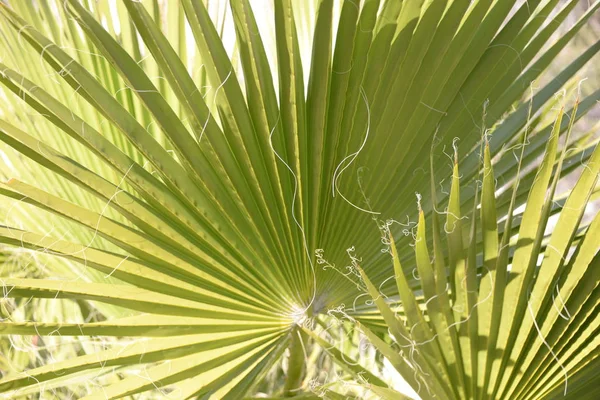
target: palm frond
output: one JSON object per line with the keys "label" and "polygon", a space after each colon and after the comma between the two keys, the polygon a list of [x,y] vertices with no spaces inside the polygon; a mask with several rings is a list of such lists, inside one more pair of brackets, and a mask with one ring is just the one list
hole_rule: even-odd
{"label": "palm frond", "polygon": [[[560,208],[555,225],[549,234],[547,230],[556,189],[566,152],[556,153],[563,112],[561,108],[529,194],[519,227],[517,240],[512,239],[511,227],[517,220],[513,213],[518,183],[514,187],[504,231],[499,242],[496,208],[496,188],[489,143],[485,143],[483,159],[481,200],[475,187],[475,205],[468,215],[471,227],[461,227],[458,163],[455,165],[444,230],[447,241],[443,245],[434,226],[434,248],[447,247],[448,258],[434,250],[434,262],[455,273],[434,275],[427,243],[425,219],[421,210],[414,245],[414,258],[425,300],[423,310],[430,319],[424,319],[421,308],[403,273],[395,274],[403,319],[386,296],[374,285],[362,269],[358,267],[369,297],[379,310],[395,343],[393,348],[361,322],[359,313],[356,322],[369,342],[394,366],[421,397],[460,398],[543,398],[562,384],[567,394],[569,377],[581,371],[596,358],[589,353],[597,346],[598,319],[588,307],[597,308],[597,276],[599,215],[595,216],[578,238],[578,229],[591,196],[595,193],[600,171],[600,149],[596,147],[581,171],[579,179]],[[390,254],[398,272],[399,261],[394,242],[390,239]],[[335,353],[336,361],[343,365],[349,362]],[[451,287],[452,301],[447,294],[446,285]],[[567,139],[572,130],[573,118],[567,130]],[[319,337],[321,346],[332,346]],[[377,394],[378,389],[366,385]],[[479,250],[478,235],[482,242]]]}
{"label": "palm frond", "polygon": [[[550,39],[577,6],[578,1],[396,0],[240,1],[77,0],[9,1],[1,2],[0,118],[1,242],[13,251],[42,257],[48,262],[48,275],[3,277],[4,298],[69,302],[100,311],[102,321],[50,321],[37,314],[3,316],[0,334],[110,338],[99,358],[84,349],[71,359],[24,367],[0,380],[0,393],[15,397],[75,387],[90,398],[166,395],[182,398],[241,398],[255,394],[268,371],[286,374],[268,395],[306,395],[327,377],[308,369],[327,362],[318,357],[323,339],[307,325],[335,312],[360,320],[362,331],[414,387],[423,376],[409,376],[417,364],[432,378],[431,389],[441,397],[529,396],[550,393],[561,383],[555,368],[576,372],[596,359],[581,352],[597,338],[593,317],[597,302],[591,282],[595,262],[597,221],[582,220],[584,207],[596,195],[596,131],[573,137],[573,124],[598,103],[600,91],[593,91],[555,122],[550,121],[560,89],[578,90],[579,72],[600,50],[600,41],[593,42],[553,76],[542,75],[600,7],[595,0],[556,42]],[[395,396],[375,370],[356,366],[343,369],[345,374],[368,377],[373,395]],[[427,343],[406,363],[382,332],[388,326],[397,340]],[[556,286],[573,318],[563,320],[547,299]],[[557,183],[581,165],[586,167],[567,197]],[[547,346],[553,346],[559,363],[548,363]],[[559,219],[551,236],[544,229],[551,217]],[[399,296],[403,307],[389,306],[384,298]],[[443,154],[454,148],[450,170]],[[493,288],[493,298],[485,305],[479,301]],[[415,191],[422,198],[420,208],[413,207]],[[326,349],[334,360],[346,353]],[[438,215],[448,205],[445,225]],[[505,181],[493,182],[492,168]],[[482,193],[471,185],[483,179]],[[511,264],[510,280],[501,274]],[[485,165],[480,161],[484,141]],[[332,396],[343,396],[334,386]]]}

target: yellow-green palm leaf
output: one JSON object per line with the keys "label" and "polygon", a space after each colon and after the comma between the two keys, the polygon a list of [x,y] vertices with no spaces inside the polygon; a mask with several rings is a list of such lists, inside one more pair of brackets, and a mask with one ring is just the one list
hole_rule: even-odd
{"label": "yellow-green palm leaf", "polygon": [[[600,6],[597,0],[556,41],[553,35],[579,2],[463,0],[264,1],[160,0],[11,0],[0,3],[0,103],[1,242],[8,252],[31,255],[36,263],[47,265],[47,274],[31,276],[1,275],[5,298],[19,300],[28,311],[3,314],[0,331],[3,336],[72,336],[105,344],[105,350],[81,346],[76,357],[54,357],[9,368],[0,382],[0,393],[9,397],[70,394],[92,398],[156,397],[238,399],[261,392],[286,397],[369,395],[359,383],[342,395],[337,375],[368,377],[371,393],[384,398],[395,395],[379,372],[377,355],[369,372],[356,365],[337,367],[321,355],[323,345],[335,361],[348,349],[329,348],[318,334],[337,312],[359,328],[404,375],[418,364],[432,377],[431,392],[443,397],[543,396],[559,385],[558,367],[575,373],[596,360],[585,352],[597,342],[595,271],[598,223],[582,219],[584,207],[595,194],[597,170],[594,131],[575,137],[571,126],[599,101],[600,91],[592,91],[554,123],[560,89],[578,90],[578,72],[600,51],[600,42],[593,43],[540,86],[534,84]],[[26,299],[73,303],[80,311],[80,320],[45,320]],[[393,356],[386,325],[394,337],[409,335],[427,343],[412,361]],[[585,164],[580,180],[567,197],[556,190],[559,178]],[[547,301],[555,289],[572,316],[567,319]],[[461,169],[449,170],[446,155],[454,145]],[[542,229],[553,215],[559,215],[555,232],[548,237]],[[400,295],[401,308],[391,310],[385,299]],[[495,191],[491,165],[504,178]],[[448,206],[445,226],[434,210]],[[512,267],[509,280],[498,278],[509,263]],[[421,376],[404,376],[413,385],[423,381]],[[489,290],[494,295],[484,307],[481,300]],[[414,192],[421,196],[420,209],[414,208]],[[486,164],[480,163],[483,132]],[[556,344],[555,358],[542,353]],[[524,148],[522,157],[513,158],[514,148]],[[513,217],[525,205],[522,219]],[[561,152],[560,137],[569,149]],[[471,189],[482,180],[481,192]]]}

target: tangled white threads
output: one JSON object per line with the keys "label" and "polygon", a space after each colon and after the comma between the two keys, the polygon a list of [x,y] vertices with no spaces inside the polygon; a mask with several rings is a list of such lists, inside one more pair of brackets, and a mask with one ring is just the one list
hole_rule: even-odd
{"label": "tangled white threads", "polygon": [[392,224],[388,224],[388,221],[387,221],[377,225],[380,231],[380,241],[384,247],[379,250],[383,253],[387,253],[391,255],[392,255],[391,243],[390,236],[390,231],[389,226]]}
{"label": "tangled white threads", "polygon": [[453,233],[456,228],[457,223],[455,222],[467,219],[468,220],[469,219],[467,215],[462,215],[464,216],[459,217],[455,214],[445,209],[446,210],[442,212],[438,212],[438,214],[443,215],[448,215],[452,216],[455,220],[453,223],[452,229],[448,229],[448,224],[447,226],[448,221],[445,222],[443,227],[446,234],[450,234]]}
{"label": "tangled white threads", "polygon": [[363,149],[369,136],[371,120],[369,107],[367,97],[361,85],[360,92],[367,110],[367,126],[365,135],[360,147],[357,151],[346,156],[338,165],[334,172],[332,179],[332,194],[334,198],[337,192],[340,196],[340,197],[350,205],[355,208],[366,213],[376,215],[381,213],[362,208],[353,203],[344,196],[339,189],[338,184],[339,179],[344,171],[354,162]]}
{"label": "tangled white threads", "polygon": [[352,308],[354,312],[357,312],[357,306],[356,306],[359,299],[363,297],[368,297],[368,298],[364,303],[365,305],[370,306],[373,304],[373,300],[369,297],[369,294],[365,292],[366,293],[362,293],[356,296],[353,302],[353,306]]}
{"label": "tangled white threads", "polygon": [[[557,283],[554,288],[552,292],[552,303],[559,316],[565,320],[569,320],[571,319],[571,315],[562,297],[560,289],[558,283]],[[560,302],[561,306],[560,309],[556,304],[556,299],[557,297]],[[565,314],[563,316],[563,310]]]}
{"label": "tangled white threads", "polygon": [[[319,382],[318,378],[313,378],[308,381],[308,390],[312,393],[322,398],[326,395],[327,391],[327,389],[323,383]],[[329,379],[329,375],[325,370],[325,381],[326,383]]]}
{"label": "tangled white threads", "polygon": [[[422,387],[425,387],[430,396],[433,396],[431,388],[429,386],[427,376],[430,376],[423,369],[416,360],[416,356],[419,352],[418,347],[436,339],[434,338],[423,343],[419,343],[409,337],[406,337],[400,334],[401,337],[396,338],[401,349],[404,348],[408,349],[408,353],[404,354],[401,350],[401,355],[407,359],[408,364],[412,366],[414,373],[414,379],[418,386],[417,392],[421,392]],[[335,317],[334,314],[341,314],[343,318],[346,318],[351,321],[355,320],[344,311],[345,307],[344,305],[328,311],[328,315]],[[379,298],[368,300],[364,303],[368,305],[373,305],[374,301],[382,297],[387,299],[387,296],[381,293],[381,286],[392,277],[385,280],[379,287]],[[349,248],[347,251],[353,263],[360,261],[353,253],[355,248]],[[353,309],[356,313],[356,304],[359,298],[364,296],[368,296],[368,293],[362,293],[355,298],[353,305]],[[409,331],[412,333],[416,327],[414,324]],[[391,337],[396,337],[393,333],[388,330],[388,332]],[[402,341],[408,344],[400,344]]]}
{"label": "tangled white threads", "polygon": [[535,328],[539,338],[546,347],[557,364],[562,371],[564,378],[564,395],[566,396],[568,389],[568,373],[562,362],[558,357],[552,348],[548,343],[541,330],[536,319],[534,312],[531,306],[531,300],[532,294],[530,289],[528,292],[527,307],[529,314],[532,319]]}
{"label": "tangled white threads", "polygon": [[389,232],[389,228],[393,225],[396,224],[402,227],[404,227],[401,232],[405,236],[414,236],[414,229],[417,225],[417,221],[412,221],[410,220],[410,216],[406,215],[406,223],[403,223],[399,221],[394,219],[390,219],[386,220],[385,226],[386,224]]}
{"label": "tangled white threads", "polygon": [[470,116],[474,126],[479,130],[482,128],[477,124],[477,123],[475,118],[469,109],[467,103],[466,103],[463,95],[462,92],[459,92],[459,95],[461,99],[464,109],[469,115]]}
{"label": "tangled white threads", "polygon": [[280,162],[282,162],[294,178],[294,188],[292,200],[291,213],[294,222],[299,229],[301,233],[303,241],[303,244],[313,277],[313,291],[311,299],[307,306],[304,308],[303,313],[307,312],[313,304],[316,298],[317,286],[316,273],[308,245],[305,231],[295,215],[296,202],[298,190],[298,179],[292,168],[283,159],[275,149],[273,144],[272,137],[281,117],[279,114],[277,121],[271,130],[269,137],[269,144],[271,149]]}
{"label": "tangled white threads", "polygon": [[[516,58],[519,62],[520,67],[520,71],[524,71],[524,63],[521,57],[521,53],[516,49],[512,46],[508,44],[499,43],[499,44],[492,45],[488,46],[488,49],[496,47],[503,47],[507,48],[511,50],[516,54]],[[528,2],[524,2],[528,5],[526,6],[529,7],[529,6]]]}
{"label": "tangled white threads", "polygon": [[[83,245],[77,250],[71,252],[55,251],[50,249],[63,240],[68,233],[59,234],[53,242],[46,244],[43,248],[39,249],[31,250],[30,254],[40,253],[52,255],[69,256],[76,256],[80,255],[84,268],[81,270],[77,269],[75,272],[79,275],[75,279],[85,279],[84,273],[87,268],[87,257],[86,250],[91,248],[98,235],[102,219],[107,211],[109,206],[114,200],[118,194],[124,191],[120,187],[124,182],[134,165],[132,163],[115,188],[115,191],[104,205],[97,219],[93,232],[92,237],[87,244]],[[129,257],[127,254],[105,278],[109,278]],[[20,232],[21,249],[27,249],[25,239],[26,231]],[[38,241],[38,244],[48,238],[54,227],[50,231],[45,233]],[[9,224],[6,225],[9,231],[16,239],[17,235],[10,230]],[[20,202],[15,202],[10,209],[15,206]],[[21,201],[28,197],[25,195]]]}
{"label": "tangled white threads", "polygon": [[[360,282],[354,281],[352,277],[354,274],[351,267],[348,273],[344,273],[337,268],[334,264],[329,263],[324,257],[324,249],[315,249],[315,257],[318,265],[323,265],[322,269],[325,270],[332,269],[338,273],[353,284],[361,291]],[[346,269],[349,269],[347,266]]]}
{"label": "tangled white threads", "polygon": [[[422,393],[423,387],[433,397],[432,389],[429,384],[428,373],[422,367],[417,360],[417,355],[420,354],[419,347],[424,345],[434,340],[438,336],[437,334],[432,338],[426,341],[418,342],[410,337],[406,337],[398,333],[401,336],[396,338],[401,351],[401,356],[405,358],[414,372],[414,379],[418,386],[416,389],[418,393]],[[345,310],[345,306],[343,304],[336,308],[330,308],[327,314],[340,323],[337,319],[338,314],[344,319],[354,322],[354,318],[347,314]],[[355,248],[348,248],[348,253],[351,258],[353,265],[359,261],[359,258],[354,255]],[[368,293],[362,293],[354,299],[353,309],[356,313],[356,303],[358,299],[364,296],[368,296]],[[409,330],[412,337],[412,335],[418,324],[414,324]],[[474,306],[474,308],[491,297],[491,291],[486,298]],[[466,322],[471,316],[470,314],[467,319],[459,322],[455,325]],[[393,337],[397,336],[388,330],[388,334]],[[380,297],[387,297],[381,293],[381,284],[380,287]],[[344,335],[341,336],[342,344],[345,340]],[[375,299],[365,303],[373,304]],[[383,282],[384,283],[394,277],[390,277]],[[351,363],[353,361],[345,360]],[[406,352],[401,349],[406,349]]]}
{"label": "tangled white threads", "polygon": [[[215,90],[213,96],[213,101],[215,104],[217,100],[217,96],[219,92],[224,86],[229,79],[233,72],[232,68],[224,79]],[[211,117],[211,113],[207,111],[207,117],[204,123],[201,131],[199,137],[198,135],[197,141],[200,142],[204,134],[209,121]],[[276,155],[281,161],[285,163],[279,156],[275,151],[273,147],[271,138],[276,127],[279,121],[279,116],[277,121],[270,133],[269,140],[270,140],[271,148]],[[291,170],[287,164],[286,165],[291,172]],[[295,194],[294,197],[295,199]]]}
{"label": "tangled white threads", "polygon": [[355,322],[355,320],[353,317],[346,313],[345,308],[345,304],[343,303],[338,306],[333,308],[329,308],[326,313],[330,317],[337,321],[338,319],[336,315],[334,314],[340,314],[344,318],[348,319],[350,321]]}
{"label": "tangled white threads", "polygon": [[438,109],[435,108],[429,105],[428,105],[422,101],[421,100],[420,104],[431,110],[439,113],[447,117],[448,113],[442,110]]}
{"label": "tangled white threads", "polygon": [[[129,90],[136,93],[160,93],[156,87],[148,89],[137,89],[133,88],[126,84],[122,88],[118,89],[113,95],[115,97],[121,92],[125,90]],[[155,77],[148,77],[151,78],[158,79],[162,79],[166,81],[166,78],[165,78],[161,76],[157,76]]]}
{"label": "tangled white threads", "polygon": [[[437,294],[427,299],[427,300],[424,304],[425,308],[427,308],[429,303],[434,300],[438,298],[442,294]],[[450,286],[448,282],[446,282],[445,291],[446,293],[449,292],[450,288]]]}
{"label": "tangled white threads", "polygon": [[[414,355],[417,350],[417,348],[433,341],[441,334],[437,333],[426,341],[418,342],[408,337],[401,337],[409,344],[398,344],[400,348],[405,348],[409,349],[410,359],[415,368],[416,372],[418,368],[424,375],[424,372],[415,360]],[[471,319],[474,311],[477,307],[491,298],[494,289],[490,289],[486,297],[482,299],[471,307],[466,318],[460,321],[457,321],[452,324],[448,325],[445,331],[449,331],[452,328],[465,323]],[[488,273],[486,274],[490,280],[490,287],[493,288],[493,279],[488,269],[484,266]],[[419,323],[417,323],[410,327],[409,333],[412,333]],[[437,296],[434,296],[427,301],[426,306],[429,301],[433,300]],[[446,290],[450,287],[447,283]],[[417,375],[415,371],[415,379],[417,379]],[[423,381],[423,375],[420,377]]]}
{"label": "tangled white threads", "polygon": [[353,275],[357,277],[362,282],[362,278],[359,271],[359,264],[362,260],[362,258],[356,256],[355,253],[355,248],[356,247],[352,246],[346,250],[347,253],[351,261],[351,265],[345,267],[349,271],[344,275]]}
{"label": "tangled white threads", "polygon": [[[382,281],[378,288],[381,293],[383,289],[382,288],[387,282],[393,279],[397,279],[397,275],[393,275],[389,277]],[[387,299],[388,297],[384,295]]]}

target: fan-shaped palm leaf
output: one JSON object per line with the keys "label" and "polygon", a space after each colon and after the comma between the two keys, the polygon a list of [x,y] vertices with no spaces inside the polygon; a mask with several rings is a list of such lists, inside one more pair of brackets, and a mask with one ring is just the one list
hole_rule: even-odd
{"label": "fan-shaped palm leaf", "polygon": [[[600,169],[600,149],[596,148],[581,172],[581,176],[559,211],[555,227],[551,234],[546,234],[557,184],[566,152],[556,153],[563,110],[561,110],[553,129],[540,167],[529,193],[518,231],[518,240],[511,241],[511,228],[517,221],[513,213],[518,184],[515,185],[501,240],[499,242],[496,209],[496,189],[489,144],[485,143],[481,193],[475,186],[475,208],[467,215],[470,221],[468,242],[464,245],[459,193],[459,169],[455,163],[445,225],[446,245],[441,239],[437,214],[433,214],[433,254],[429,252],[424,213],[420,210],[414,245],[414,263],[420,277],[422,296],[412,291],[401,268],[395,244],[390,236],[390,254],[393,260],[403,316],[398,315],[358,265],[365,289],[379,309],[397,347],[392,347],[370,328],[358,322],[362,332],[423,397],[456,398],[542,398],[558,386],[564,385],[564,395],[568,390],[569,377],[596,359],[598,319],[593,310],[597,307],[597,272],[600,218],[598,213],[583,233],[577,233],[589,199],[595,193]],[[376,383],[367,387],[384,398],[393,398],[399,394],[382,395]],[[447,285],[453,287],[451,302],[447,293]],[[339,363],[346,363],[342,358],[334,354]],[[446,276],[446,267],[455,272]],[[322,339],[318,339],[323,346],[330,346]]]}
{"label": "fan-shaped palm leaf", "polygon": [[[251,392],[289,346],[285,383],[272,391],[289,396],[308,388],[305,366],[310,334],[296,327],[332,309],[355,302],[357,271],[340,268],[351,257],[387,295],[421,289],[424,295],[446,292],[441,279],[448,264],[451,290],[445,301],[467,305],[462,312],[418,314],[422,299],[402,300],[407,318],[429,319],[438,330],[451,318],[460,319],[477,298],[475,269],[467,268],[467,291],[462,291],[463,271],[482,255],[488,270],[498,250],[492,243],[502,231],[507,242],[516,228],[534,241],[517,247],[519,274],[502,300],[499,288],[487,316],[507,301],[501,324],[511,323],[510,330],[498,329],[498,319],[484,328],[509,355],[497,362],[474,350],[478,324],[444,336],[449,348],[430,347],[423,361],[437,368],[434,391],[448,397],[473,394],[482,386],[495,388],[490,394],[516,391],[509,378],[522,365],[540,365],[518,358],[532,327],[513,323],[525,314],[527,299],[519,296],[537,275],[533,313],[545,312],[545,295],[565,266],[549,249],[557,246],[561,255],[570,247],[579,224],[578,215],[566,211],[574,194],[566,200],[562,214],[569,227],[547,246],[536,226],[560,209],[544,192],[556,163],[555,181],[592,157],[592,134],[564,140],[575,150],[557,158],[559,134],[569,131],[566,119],[550,127],[547,116],[559,92],[600,49],[597,41],[522,103],[523,95],[600,6],[595,1],[572,27],[553,44],[550,38],[578,1],[532,0],[527,2],[479,0],[393,1],[274,1],[259,9],[248,0],[217,2],[197,0],[41,1],[25,0],[0,5],[2,41],[0,135],[6,180],[0,188],[6,222],[0,226],[1,243],[70,260],[71,269],[48,279],[3,278],[4,297],[83,300],[99,308],[107,320],[87,323],[28,321],[12,316],[0,324],[3,334],[128,337],[128,345],[12,373],[0,381],[0,392],[21,396],[83,381],[99,385],[88,397],[118,398],[158,389],[176,398],[240,398]],[[426,173],[432,155],[432,171],[438,179],[449,175],[443,153],[460,138],[461,182],[478,180],[481,131],[490,130],[489,152],[512,188],[514,176],[521,176],[521,185],[496,196],[496,217],[487,208],[482,223],[491,228],[465,252],[461,229],[452,230],[447,248],[433,235],[437,262],[431,271],[422,221],[416,265],[403,230],[412,228],[414,192],[424,197],[421,221],[432,219],[432,205],[450,200],[450,215],[461,216],[478,202],[471,190],[461,194],[455,172],[451,192],[436,198]],[[407,279],[397,289],[390,278],[394,267],[381,248],[382,228],[397,239],[396,276],[417,266],[422,280]],[[522,175],[508,150],[531,130],[524,165],[535,165],[549,136],[542,181],[530,167]],[[496,220],[527,202],[523,220],[496,233]],[[541,281],[533,268],[536,254],[545,248],[553,275]],[[595,91],[568,115],[573,123],[598,102],[600,91]],[[368,303],[351,312],[381,327],[383,322]],[[544,375],[542,392],[552,389],[554,375]],[[566,268],[584,274],[592,260]],[[576,351],[574,365],[582,366],[591,360]],[[474,375],[477,364],[489,366],[491,373]],[[584,320],[581,338],[595,338]],[[424,328],[414,334],[427,341],[432,332]],[[459,362],[445,375],[447,356]],[[502,245],[498,253],[507,260],[514,255]],[[591,193],[595,176],[580,183]],[[485,181],[483,200],[495,199]],[[520,394],[538,393],[534,382]],[[457,378],[463,393],[448,389]],[[578,255],[591,239],[582,239]],[[580,306],[596,305],[582,298]],[[461,225],[460,217],[447,223]]]}

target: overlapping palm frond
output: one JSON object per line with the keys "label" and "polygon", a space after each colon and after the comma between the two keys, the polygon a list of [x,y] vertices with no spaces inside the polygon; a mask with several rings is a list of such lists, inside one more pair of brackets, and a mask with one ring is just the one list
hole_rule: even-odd
{"label": "overlapping palm frond", "polygon": [[[594,311],[597,307],[600,213],[582,232],[579,228],[590,198],[598,193],[596,188],[600,171],[600,148],[596,147],[581,171],[581,175],[565,201],[555,207],[556,188],[567,151],[557,151],[560,127],[563,116],[561,109],[545,149],[544,156],[528,194],[525,209],[520,217],[514,214],[519,182],[514,185],[501,239],[499,239],[496,186],[489,145],[485,143],[480,187],[476,184],[473,208],[463,216],[460,207],[460,177],[458,164],[454,165],[450,194],[443,225],[436,211],[432,216],[432,228],[428,230],[423,210],[419,208],[419,219],[415,234],[413,262],[421,283],[418,291],[413,291],[402,269],[393,237],[389,236],[389,252],[394,268],[401,309],[390,303],[357,264],[360,277],[358,284],[377,307],[394,342],[386,343],[378,328],[374,329],[349,315],[347,319],[355,323],[370,342],[423,398],[500,398],[521,399],[544,398],[558,387],[564,387],[564,396],[569,392],[569,377],[581,371],[597,358],[599,319]],[[387,399],[400,398],[401,393],[369,382],[365,385],[374,395]],[[339,354],[331,352],[339,364],[348,364]],[[364,368],[355,366],[354,375],[364,374]],[[549,221],[553,215],[557,218],[549,234]],[[517,240],[513,237],[516,223],[518,227]],[[524,155],[526,147],[520,146],[520,157]],[[323,347],[332,347],[318,338]],[[566,135],[570,136],[573,119]],[[435,194],[435,180],[431,190]],[[334,327],[331,320],[327,329]]]}
{"label": "overlapping palm frond", "polygon": [[[91,322],[26,320],[10,315],[0,323],[1,334],[110,338],[105,350],[8,373],[0,382],[0,393],[16,397],[85,383],[89,398],[120,398],[151,392],[176,398],[238,399],[256,392],[263,376],[286,359],[283,384],[268,389],[273,395],[302,396],[318,383],[329,384],[323,374],[306,371],[323,347],[335,353],[307,324],[337,310],[378,334],[367,335],[393,364],[396,356],[384,346],[386,323],[405,329],[377,295],[374,307],[355,284],[366,277],[388,298],[400,294],[404,319],[420,327],[416,341],[465,316],[466,309],[449,314],[428,301],[436,292],[457,310],[462,303],[472,307],[487,289],[487,277],[495,274],[494,291],[502,268],[513,265],[503,300],[498,288],[493,302],[478,304],[479,322],[490,316],[490,327],[469,323],[447,329],[448,347],[436,350],[436,340],[419,357],[437,373],[431,388],[440,398],[511,393],[536,396],[551,391],[561,378],[541,369],[525,387],[513,388],[524,367],[546,365],[533,353],[521,356],[523,348],[545,351],[529,320],[520,325],[530,305],[545,336],[575,331],[556,338],[564,361],[573,372],[595,360],[578,351],[598,339],[592,323],[575,312],[567,324],[549,312],[547,297],[560,277],[561,298],[593,313],[597,303],[593,289],[585,299],[567,290],[594,271],[593,254],[595,224],[580,218],[589,197],[595,195],[595,130],[578,137],[569,134],[574,123],[600,100],[598,89],[553,122],[560,89],[577,90],[578,72],[600,51],[598,40],[539,88],[534,84],[600,6],[598,0],[553,44],[548,41],[579,1],[531,0],[526,2],[482,0],[249,1],[155,0],[13,0],[0,4],[2,106],[0,112],[2,218],[0,242],[12,248],[67,260],[69,269],[56,269],[51,279],[8,277],[2,280],[5,298],[86,301],[106,318]],[[442,244],[435,210],[449,203],[447,226],[457,225],[480,201],[471,184],[481,178],[480,150],[485,135],[487,156],[483,176],[481,236],[474,218],[470,236],[460,228],[448,230],[448,246]],[[582,177],[568,198],[548,186],[585,164]],[[506,355],[495,359],[490,346],[473,342],[481,328]],[[460,159],[462,191],[444,155],[454,147],[453,163]],[[547,241],[541,226],[554,215],[560,215],[558,229]],[[385,396],[385,382],[374,369],[367,378]],[[395,239],[394,265],[386,251],[389,236]],[[344,371],[365,377],[365,371],[346,365]],[[498,179],[498,194],[492,188],[492,163]],[[410,231],[417,226],[416,261]],[[474,264],[492,271],[479,279]],[[434,247],[435,265],[431,266],[426,245]],[[514,148],[523,148],[522,162],[512,156]],[[414,208],[414,193],[421,195],[421,211]],[[501,218],[508,215],[509,226],[494,228]],[[425,222],[434,225],[434,235],[425,236]],[[533,281],[532,299],[521,296]],[[518,231],[522,245],[508,245]],[[427,272],[436,278],[434,286],[426,286]],[[537,272],[539,264],[552,272],[547,276]],[[576,257],[563,257],[576,245]],[[491,268],[498,254],[504,264]],[[421,280],[409,277],[416,267]],[[443,281],[448,266],[449,291]],[[486,373],[473,375],[484,364]]]}

